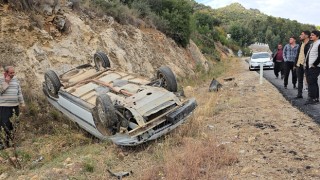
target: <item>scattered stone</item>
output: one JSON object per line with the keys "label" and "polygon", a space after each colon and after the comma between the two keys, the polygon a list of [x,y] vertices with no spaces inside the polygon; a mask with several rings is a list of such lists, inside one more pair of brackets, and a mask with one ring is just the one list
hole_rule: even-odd
{"label": "scattered stone", "polygon": [[211,130],[215,129],[214,128],[214,126],[212,125],[207,125],[207,127]]}
{"label": "scattered stone", "polygon": [[44,159],[43,156],[40,156],[39,158],[33,161],[33,163],[37,163],[42,161]]}
{"label": "scattered stone", "polygon": [[69,157],[64,161],[66,164],[70,164],[72,161],[73,160]]}
{"label": "scattered stone", "polygon": [[125,156],[126,155],[122,152],[121,151],[118,155],[118,158],[121,160],[123,160]]}
{"label": "scattered stone", "polygon": [[39,180],[41,178],[37,175],[35,175],[31,177],[30,180]]}
{"label": "scattered stone", "polygon": [[0,180],[5,179],[9,178],[8,177],[8,173],[2,173],[0,176]]}
{"label": "scattered stone", "polygon": [[248,138],[248,142],[251,142],[257,140],[255,139],[257,138],[252,136]]}
{"label": "scattered stone", "polygon": [[184,87],[184,90],[187,91],[193,91],[194,89],[194,88],[190,86],[188,86]]}
{"label": "scattered stone", "polygon": [[65,124],[64,124],[61,126],[65,129],[69,129],[69,125]]}

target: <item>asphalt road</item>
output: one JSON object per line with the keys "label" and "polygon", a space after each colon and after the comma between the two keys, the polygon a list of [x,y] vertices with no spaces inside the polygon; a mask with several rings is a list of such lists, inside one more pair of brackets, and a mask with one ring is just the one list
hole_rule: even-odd
{"label": "asphalt road", "polygon": [[[283,79],[280,78],[276,79],[273,70],[264,70],[263,77],[275,86],[292,105],[296,107],[300,110],[308,115],[312,118],[319,123],[320,123],[320,104],[308,105],[303,105],[306,101],[308,96],[307,94],[308,92],[303,90],[303,99],[295,99],[293,98],[297,96],[297,89],[294,89],[293,86],[291,78],[291,72],[290,74],[288,82],[288,89],[285,89],[284,86]],[[320,81],[318,79],[319,83],[320,85]],[[259,73],[259,70],[256,72]]]}

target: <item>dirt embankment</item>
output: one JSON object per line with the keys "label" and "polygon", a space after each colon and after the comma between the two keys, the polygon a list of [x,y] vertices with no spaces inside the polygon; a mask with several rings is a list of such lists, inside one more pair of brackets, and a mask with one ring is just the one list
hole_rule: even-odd
{"label": "dirt embankment", "polygon": [[[111,62],[111,67],[123,70],[129,72],[138,73],[143,76],[152,77],[156,69],[163,65],[167,65],[171,67],[178,76],[192,75],[197,64],[202,64],[204,68],[208,67],[206,58],[202,54],[195,44],[191,42],[188,48],[180,48],[174,41],[155,29],[142,28],[140,29],[130,25],[120,25],[111,17],[104,16],[99,18],[93,11],[89,15],[81,11],[75,12],[64,6],[59,10],[59,14],[41,15],[28,14],[21,12],[17,12],[9,8],[8,5],[3,5],[0,9],[0,48],[1,56],[0,65],[13,64],[17,67],[18,76],[22,79],[26,77],[34,80],[35,86],[40,87],[40,83],[43,79],[44,72],[49,69],[53,69],[60,73],[79,65],[93,61],[93,54],[97,51],[105,52],[110,58]],[[54,24],[57,18],[64,18],[68,23],[68,32],[60,32]]]}

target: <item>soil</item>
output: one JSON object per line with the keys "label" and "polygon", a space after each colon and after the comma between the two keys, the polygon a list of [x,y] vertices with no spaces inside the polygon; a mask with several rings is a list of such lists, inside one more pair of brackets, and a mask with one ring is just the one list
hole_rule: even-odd
{"label": "soil", "polygon": [[[225,60],[231,68],[217,80],[224,86],[217,92],[208,92],[210,81],[205,82],[202,86],[185,88],[185,92],[188,97],[196,97],[199,106],[191,119],[176,131],[172,132],[171,135],[192,127],[196,118],[202,123],[199,130],[202,135],[201,140],[205,137],[213,137],[221,145],[236,152],[237,162],[222,168],[229,179],[320,179],[320,154],[319,145],[320,129],[318,124],[312,119],[291,105],[274,86],[265,80],[263,84],[259,84],[259,74],[248,70],[246,62],[237,58],[230,60]],[[26,166],[23,170],[10,169],[10,164],[1,157],[0,179],[68,179],[74,177],[78,179],[112,179],[105,170],[109,166],[113,166],[115,170],[130,170],[134,172],[133,176],[126,177],[129,179],[139,179],[145,168],[157,165],[156,158],[162,160],[161,148],[166,145],[166,141],[178,141],[176,136],[165,137],[140,147],[127,150],[113,145],[109,142],[103,143],[92,142],[88,137],[77,128],[68,128],[67,121],[61,117],[62,120],[40,119],[44,122],[35,127],[36,122],[28,121],[22,122],[26,132],[33,135],[25,136],[18,148],[22,152],[28,152],[30,157]],[[46,63],[42,65],[30,66],[32,58],[20,62],[16,57],[25,57],[24,47],[31,47],[38,39],[32,36],[34,40],[22,43],[20,48],[11,46],[20,40],[25,39],[24,32],[34,31],[27,28],[16,28],[15,23],[10,22],[8,27],[7,34],[0,34],[2,38],[7,37],[13,37],[19,39],[0,44],[0,49],[4,58],[21,64],[19,69],[27,71],[31,69],[36,75],[40,70],[48,68]],[[38,166],[30,164],[38,155],[44,158],[43,163]],[[44,53],[46,62],[53,58],[53,53]],[[207,107],[207,101],[214,100],[214,107]],[[39,132],[42,127],[50,127],[50,131]],[[177,145],[169,148],[178,150],[183,149]],[[198,113],[205,110],[209,111],[206,116]],[[51,111],[52,115],[60,118],[59,114]],[[18,73],[18,77],[32,78]],[[11,31],[21,36],[8,35]],[[34,62],[39,61],[40,64],[45,61],[35,58]],[[81,59],[86,59],[86,53],[82,54]],[[37,133],[32,133],[33,128],[37,128]],[[6,24],[5,18],[1,18],[2,23]],[[84,49],[80,48],[74,51],[80,52]],[[136,55],[132,53],[132,57],[139,59]],[[56,46],[58,50],[62,50],[61,46]],[[85,52],[93,52],[90,48]],[[33,104],[39,105],[39,100]],[[177,58],[182,54],[177,53]],[[2,13],[3,17],[8,16]],[[150,57],[146,55],[146,60]]]}
{"label": "soil", "polygon": [[231,166],[228,172],[229,176],[233,179],[320,179],[320,156],[319,145],[320,129],[318,124],[312,119],[291,105],[278,91],[274,86],[265,80],[263,84],[259,84],[259,73],[248,71],[246,61],[237,59],[233,66],[233,70],[229,72],[226,76],[235,77],[235,81],[230,81],[224,82],[224,87],[220,92],[219,102],[216,108],[218,110],[217,114],[204,122],[212,127],[209,133],[217,137],[221,143],[238,152],[238,162]]}

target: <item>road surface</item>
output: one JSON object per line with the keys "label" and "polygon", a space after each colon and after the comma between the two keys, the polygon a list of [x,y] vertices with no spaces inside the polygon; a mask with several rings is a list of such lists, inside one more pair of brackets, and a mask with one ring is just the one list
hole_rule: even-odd
{"label": "road surface", "polygon": [[[303,91],[303,99],[295,99],[293,98],[297,96],[297,89],[294,89],[293,86],[291,79],[291,72],[288,81],[288,89],[285,89],[284,86],[283,79],[280,78],[276,79],[273,70],[264,70],[263,73],[264,78],[274,85],[283,95],[291,104],[310,116],[311,117],[320,124],[320,104],[310,105],[304,105],[307,99],[308,95],[307,96],[308,91]],[[259,73],[259,70],[257,70],[257,73]]]}

